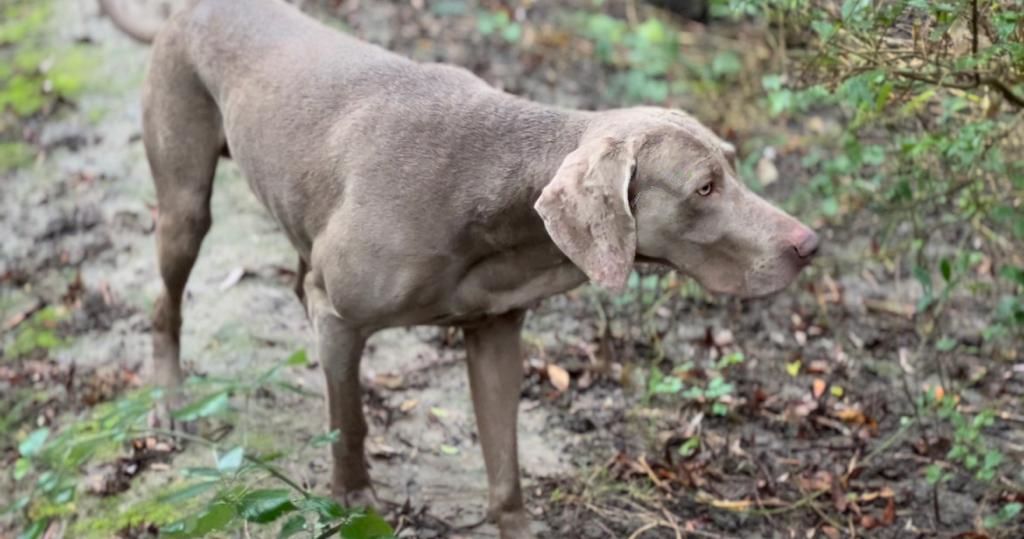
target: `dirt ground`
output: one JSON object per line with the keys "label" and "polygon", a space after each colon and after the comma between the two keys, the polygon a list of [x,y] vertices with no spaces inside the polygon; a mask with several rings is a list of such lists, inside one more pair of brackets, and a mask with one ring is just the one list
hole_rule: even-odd
{"label": "dirt ground", "polygon": [[[939,429],[901,429],[901,417],[914,415],[910,393],[938,381],[938,368],[929,358],[912,357],[918,341],[912,321],[898,309],[918,300],[919,284],[895,267],[870,260],[873,227],[869,219],[821,230],[826,247],[820,261],[786,292],[772,298],[746,302],[706,296],[683,282],[663,304],[616,300],[586,287],[546,302],[527,319],[530,378],[524,386],[519,428],[521,462],[530,509],[541,537],[848,537],[951,537],[973,530],[990,501],[962,476],[935,490],[924,479],[924,469],[947,450],[950,436]],[[148,355],[149,313],[158,289],[153,238],[153,190],[139,137],[139,87],[148,51],[114,31],[89,0],[57,0],[55,40],[87,41],[101,59],[95,75],[103,84],[86,92],[67,111],[26,124],[27,136],[42,151],[34,164],[0,175],[0,306],[4,321],[37,305],[70,305],[59,332],[68,345],[19,363],[0,364],[0,388],[9,392],[30,370],[35,384],[63,384],[67,390],[23,412],[38,424],[66,422],[75,412],[138,385]],[[396,520],[402,537],[497,537],[490,525],[471,527],[484,513],[486,489],[458,334],[434,328],[385,331],[372,339],[363,362],[373,475],[380,497],[405,505]],[[194,375],[243,378],[257,375],[309,344],[309,326],[290,288],[295,254],[232,164],[221,163],[212,200],[214,222],[188,286],[182,344],[187,370]],[[357,35],[418,59],[452,62],[468,67],[492,84],[538,101],[583,108],[604,108],[622,105],[608,88],[611,72],[580,47],[539,40],[527,47],[480,35],[473,1],[465,11],[449,14],[430,9],[439,2],[361,1],[344,2],[332,21]],[[275,391],[246,403],[245,430],[253,441],[288,452],[324,431],[323,399]],[[982,356],[959,354],[947,359],[957,375],[975,380],[964,401],[1017,403],[1024,395],[1024,371],[989,369]],[[721,401],[728,413],[717,415],[701,400],[647,394],[650,368],[666,373],[688,362],[683,381],[701,383],[720,370],[735,388]],[[326,491],[327,452],[306,450],[285,456],[286,470],[314,490]],[[193,447],[135,480],[133,491],[174,483],[178,469],[209,457]],[[540,36],[558,35],[559,16],[593,4],[576,1],[532,6],[526,15]],[[958,296],[955,338],[964,343],[980,341],[982,301]],[[780,179],[765,192],[778,201],[807,180],[796,156],[779,158]],[[1019,417],[1009,417],[997,437],[1008,457],[1019,462],[1024,454],[1024,434]],[[677,101],[721,129],[728,97],[720,103]],[[288,380],[319,393],[322,381],[317,368],[287,370]],[[572,381],[565,392],[554,387],[549,363],[563,367]],[[0,468],[13,462],[15,443],[0,442]],[[738,351],[745,360],[718,370],[718,361]],[[698,445],[684,457],[679,447],[695,437]],[[703,26],[679,22],[702,40]],[[0,497],[13,496],[12,485],[0,484]],[[604,9],[619,15],[623,7],[612,1]],[[251,537],[274,533],[250,528]]]}

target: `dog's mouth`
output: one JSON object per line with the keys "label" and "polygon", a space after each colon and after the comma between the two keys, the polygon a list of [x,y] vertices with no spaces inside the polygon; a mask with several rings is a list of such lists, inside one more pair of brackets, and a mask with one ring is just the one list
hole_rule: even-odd
{"label": "dog's mouth", "polygon": [[727,271],[719,272],[709,278],[702,278],[687,271],[667,259],[636,254],[636,262],[658,266],[674,270],[693,279],[708,292],[745,299],[754,299],[773,296],[783,290],[793,282],[804,267],[810,264],[810,259],[801,259],[787,260],[791,257],[782,256],[751,264],[749,269],[741,275],[733,275],[732,279],[724,278]]}
{"label": "dog's mouth", "polygon": [[702,278],[687,271],[679,265],[674,263],[666,258],[654,257],[636,254],[636,262],[640,263],[651,264],[673,270],[694,280],[703,288],[709,292],[716,294],[720,294],[741,297],[749,297],[745,292],[746,284],[744,283],[739,286],[727,286],[723,283]]}

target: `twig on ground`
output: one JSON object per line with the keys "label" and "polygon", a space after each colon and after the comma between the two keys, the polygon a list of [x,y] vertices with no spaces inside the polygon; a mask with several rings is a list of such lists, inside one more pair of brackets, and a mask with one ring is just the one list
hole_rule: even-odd
{"label": "twig on ground", "polygon": [[629,539],[636,539],[641,536],[645,532],[654,529],[660,526],[660,522],[651,522],[646,524],[635,531],[629,536]]}
{"label": "twig on ground", "polygon": [[655,486],[668,493],[672,493],[672,489],[662,480],[658,477],[647,461],[644,455],[641,455],[636,461],[644,472],[645,472]]}
{"label": "twig on ground", "polygon": [[670,512],[662,505],[660,508],[662,513],[675,531],[676,539],[682,539],[683,537],[682,533],[680,529],[676,520],[675,516]]}
{"label": "twig on ground", "polygon": [[831,491],[826,489],[812,492],[794,503],[780,507],[769,509],[752,509],[748,511],[751,514],[762,516],[783,514],[789,512],[799,509],[811,503],[818,498]]}

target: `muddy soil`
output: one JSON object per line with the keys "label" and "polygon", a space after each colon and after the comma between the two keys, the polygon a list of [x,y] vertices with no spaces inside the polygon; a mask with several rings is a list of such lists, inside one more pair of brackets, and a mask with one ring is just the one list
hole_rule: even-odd
{"label": "muddy soil", "polygon": [[[900,429],[900,417],[913,414],[898,356],[917,345],[913,322],[897,313],[872,310],[873,300],[913,305],[921,290],[906,274],[864,260],[872,248],[868,223],[842,230],[822,230],[827,247],[821,261],[786,292],[771,299],[743,302],[706,296],[689,288],[651,311],[586,288],[546,302],[529,317],[526,334],[531,377],[524,386],[519,425],[521,462],[530,509],[541,537],[675,537],[689,533],[712,537],[798,537],[823,527],[817,504],[835,505],[855,493],[859,512],[885,523],[861,532],[881,537],[948,536],[973,529],[982,500],[962,478],[936,496],[922,475],[942,441]],[[39,303],[59,305],[71,286],[80,288],[70,320],[61,326],[68,345],[47,355],[59,368],[143,374],[149,351],[149,314],[158,289],[153,236],[154,194],[139,139],[139,87],[148,51],[114,31],[89,0],[57,0],[58,40],[88,40],[99,54],[98,85],[62,115],[30,124],[31,138],[42,152],[34,165],[5,174],[0,192],[1,273],[3,320]],[[372,337],[363,362],[373,475],[380,497],[404,505],[401,537],[497,537],[490,525],[460,529],[481,519],[485,505],[486,485],[457,334],[434,328],[385,331]],[[295,253],[229,161],[219,166],[212,203],[214,224],[187,287],[182,345],[186,368],[194,375],[251,378],[309,344],[309,326],[290,287]],[[584,47],[538,40],[530,48],[479,35],[476,2],[380,2],[366,0],[306,6],[354,34],[420,60],[462,64],[499,88],[540,101],[586,109],[621,105],[607,88],[611,72]],[[323,399],[276,392],[248,403],[248,429],[278,449],[298,448],[325,429]],[[649,367],[667,372],[690,361],[693,381],[702,383],[718,360],[739,351],[746,360],[726,370],[735,390],[724,402],[729,412],[719,417],[698,400],[644,396]],[[955,367],[978,377],[978,399],[1021,398],[1022,373],[978,372],[978,357],[956,357]],[[327,453],[306,451],[285,457],[287,471],[317,491],[326,492]],[[593,5],[582,1],[532,6],[525,16],[537,35],[563,36],[558,24],[570,13]],[[957,298],[964,314],[955,336],[966,343],[979,337],[979,306],[969,298]],[[192,448],[133,488],[172,482],[176,467],[208,457]],[[798,166],[782,161],[783,176],[766,196],[786,193],[807,180]],[[318,393],[322,383],[318,368],[288,370],[289,380]],[[573,378],[568,391],[558,391],[549,380],[547,363],[564,366]],[[1004,432],[1009,455],[1020,460],[1024,437],[1019,429]],[[737,499],[768,509],[753,514],[727,510]],[[936,369],[922,360],[914,381],[934,380]],[[690,457],[680,456],[679,446],[697,434],[701,443]],[[676,100],[704,118],[717,117],[683,98]],[[626,6],[612,1],[602,9],[621,16]],[[131,375],[122,375],[114,388],[138,384]],[[859,470],[841,485],[837,478],[852,466]],[[2,463],[14,460],[6,441]],[[846,522],[834,522],[845,537]]]}

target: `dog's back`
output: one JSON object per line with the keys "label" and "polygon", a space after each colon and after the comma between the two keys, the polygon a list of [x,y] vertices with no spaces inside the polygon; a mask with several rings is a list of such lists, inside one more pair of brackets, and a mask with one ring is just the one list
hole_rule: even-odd
{"label": "dog's back", "polygon": [[[452,161],[492,169],[503,154],[495,145],[508,142],[502,132],[518,124],[505,115],[530,114],[546,108],[499,92],[464,69],[446,65],[417,63],[324,26],[279,0],[252,0],[241,9],[235,0],[199,0],[174,17],[155,39],[152,70],[147,83],[146,96],[170,92],[183,95],[181,80],[193,78],[206,97],[195,99],[201,109],[208,100],[216,107],[224,142],[259,198],[282,225],[300,252],[307,252],[314,237],[324,228],[327,216],[341,203],[346,181],[379,183],[382,167],[393,172],[388,182],[409,182],[403,190],[388,185],[390,204],[398,209],[403,200],[393,198],[396,191],[422,203],[422,197],[439,197],[435,207],[443,211],[449,189],[423,182],[443,182],[455,177],[448,169]],[[486,180],[496,173],[458,174],[458,177]],[[373,186],[356,190],[372,196]]]}

